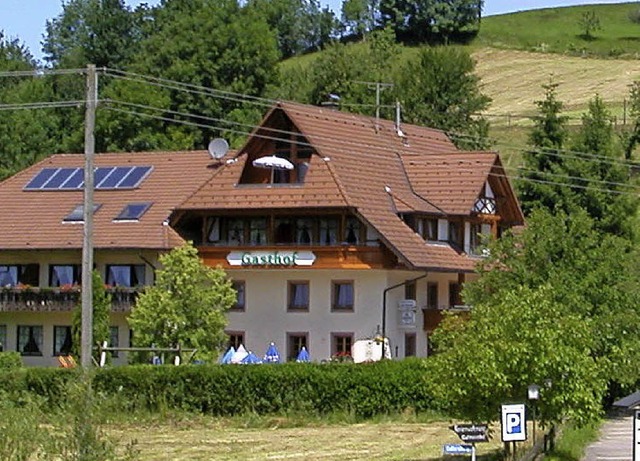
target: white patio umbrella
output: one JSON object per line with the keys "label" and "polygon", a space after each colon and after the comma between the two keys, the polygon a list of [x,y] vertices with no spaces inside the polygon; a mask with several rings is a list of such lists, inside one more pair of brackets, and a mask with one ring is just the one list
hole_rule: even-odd
{"label": "white patio umbrella", "polygon": [[294,170],[294,165],[288,160],[274,155],[262,157],[257,159],[252,162],[253,166],[260,168],[264,168],[271,169],[271,183],[273,183],[274,170]]}
{"label": "white patio umbrella", "polygon": [[235,352],[231,358],[231,362],[232,364],[236,364],[241,363],[244,358],[248,355],[248,352],[242,344],[241,344]]}

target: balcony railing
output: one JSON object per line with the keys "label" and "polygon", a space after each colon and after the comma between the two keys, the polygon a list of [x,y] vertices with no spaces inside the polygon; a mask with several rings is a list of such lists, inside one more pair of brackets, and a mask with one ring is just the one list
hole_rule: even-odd
{"label": "balcony railing", "polygon": [[[16,287],[10,288],[0,288],[0,312],[46,312],[53,311],[60,312],[71,311],[81,303],[81,291],[79,287],[75,286],[70,288],[58,288],[38,287],[20,288]],[[139,288],[111,287],[106,290],[112,297],[112,312],[129,312],[134,305],[140,290]]]}

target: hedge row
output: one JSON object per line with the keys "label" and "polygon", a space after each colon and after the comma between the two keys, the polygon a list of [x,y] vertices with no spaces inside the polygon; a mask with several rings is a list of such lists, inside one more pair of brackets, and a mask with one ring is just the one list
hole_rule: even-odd
{"label": "hedge row", "polygon": [[[117,367],[95,370],[94,391],[117,397],[133,409],[155,411],[166,409],[177,409],[204,413],[219,416],[232,416],[251,412],[259,414],[282,414],[293,411],[321,414],[336,412],[348,412],[363,417],[400,412],[410,408],[418,412],[438,407],[429,394],[429,375],[421,360],[389,361],[367,364],[302,364],[292,363],[276,365],[222,365],[158,366],[145,365]],[[0,374],[0,388],[17,391],[24,390],[43,396],[56,406],[68,379],[78,379],[78,372],[59,369],[25,369]]]}

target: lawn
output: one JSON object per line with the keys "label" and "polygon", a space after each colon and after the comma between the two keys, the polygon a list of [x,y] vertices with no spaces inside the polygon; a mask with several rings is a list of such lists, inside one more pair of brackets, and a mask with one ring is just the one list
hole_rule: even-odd
{"label": "lawn", "polygon": [[[123,443],[134,440],[140,461],[245,460],[369,460],[441,460],[443,443],[461,443],[457,436],[448,428],[449,422],[416,423],[392,422],[333,425],[322,424],[299,427],[279,427],[276,419],[270,427],[254,428],[245,428],[217,419],[202,418],[197,421],[151,424],[121,424],[108,428],[107,432]],[[478,455],[494,454],[501,446],[498,433],[492,442],[477,444]]]}
{"label": "lawn", "polygon": [[[640,55],[640,24],[634,22],[629,18],[629,14],[640,9],[637,1],[619,4],[588,5],[562,8],[549,8],[487,17],[483,18],[476,45],[556,53],[572,54],[578,56],[595,55],[603,57],[624,57],[635,59]],[[601,28],[593,32],[591,39],[585,36],[580,21],[584,14],[590,12],[594,12],[599,21]]]}

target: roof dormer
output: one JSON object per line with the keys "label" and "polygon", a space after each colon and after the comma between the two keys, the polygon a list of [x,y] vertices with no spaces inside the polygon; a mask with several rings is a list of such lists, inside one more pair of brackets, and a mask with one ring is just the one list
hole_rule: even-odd
{"label": "roof dormer", "polygon": [[291,185],[298,185],[303,184],[311,163],[312,156],[315,151],[308,140],[283,112],[275,111],[257,131],[251,142],[247,144],[243,150],[248,156],[238,184]]}

